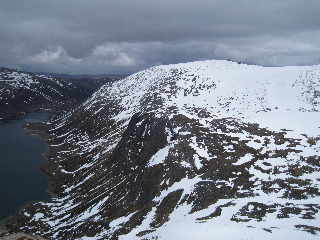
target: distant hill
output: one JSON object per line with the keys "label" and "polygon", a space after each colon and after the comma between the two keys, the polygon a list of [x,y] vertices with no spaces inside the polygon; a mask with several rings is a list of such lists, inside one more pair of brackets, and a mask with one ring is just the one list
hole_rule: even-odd
{"label": "distant hill", "polygon": [[41,72],[36,74],[42,75],[54,77],[70,79],[111,79],[118,80],[127,77],[127,75],[111,74],[81,74],[75,75],[69,74],[51,73],[43,73]]}
{"label": "distant hill", "polygon": [[32,73],[1,67],[0,70],[0,121],[16,115],[19,115],[28,112],[36,111],[45,108],[51,108],[55,106],[60,106],[74,101],[79,102],[87,98],[99,87],[107,82],[114,81],[114,79],[108,77],[93,79],[67,79]]}

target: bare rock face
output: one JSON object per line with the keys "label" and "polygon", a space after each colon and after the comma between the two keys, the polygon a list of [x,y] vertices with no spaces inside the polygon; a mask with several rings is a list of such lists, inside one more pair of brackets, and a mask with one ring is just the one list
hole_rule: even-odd
{"label": "bare rock face", "polygon": [[[134,169],[140,166],[147,165],[152,156],[156,154],[159,150],[166,146],[167,142],[166,128],[169,123],[164,119],[158,119],[153,116],[147,114],[143,115],[136,113],[131,119],[126,130],[123,134],[121,139],[113,151],[109,159],[106,163],[106,166],[112,162],[114,164],[119,164],[118,174],[127,174]],[[132,160],[129,162],[127,161],[128,157]]]}
{"label": "bare rock face", "polygon": [[[316,224],[319,219],[320,144],[316,125],[319,108],[316,97],[310,95],[305,89],[319,90],[319,67],[266,68],[222,61],[201,62],[151,68],[120,81],[104,85],[89,99],[80,106],[52,119],[47,138],[50,148],[47,161],[41,168],[52,178],[52,192],[57,196],[45,202],[31,204],[7,222],[7,226],[12,230],[42,235],[49,239],[81,239],[85,237],[95,239],[172,239],[196,236],[200,239],[211,239],[214,235],[228,240],[247,236],[278,239],[293,233],[298,237],[316,238],[319,230]],[[307,127],[288,120],[287,116],[296,116]],[[277,76],[283,77],[279,83]]]}

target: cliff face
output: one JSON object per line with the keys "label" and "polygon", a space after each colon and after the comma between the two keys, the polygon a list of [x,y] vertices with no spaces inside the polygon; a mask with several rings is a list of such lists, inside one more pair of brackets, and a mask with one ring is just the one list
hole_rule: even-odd
{"label": "cliff face", "polygon": [[320,205],[319,175],[320,165],[319,159],[320,141],[319,128],[320,66],[271,68],[251,66],[224,61],[206,61],[156,67],[137,73],[117,82],[106,84],[82,105],[63,115],[50,120],[48,161],[41,168],[53,179],[52,190],[56,197],[46,202],[32,204],[7,222],[7,227],[56,239],[196,239],[211,239],[215,237],[225,239],[237,239],[242,237],[282,239],[285,235],[295,238],[317,238],[320,230],[318,226]]}

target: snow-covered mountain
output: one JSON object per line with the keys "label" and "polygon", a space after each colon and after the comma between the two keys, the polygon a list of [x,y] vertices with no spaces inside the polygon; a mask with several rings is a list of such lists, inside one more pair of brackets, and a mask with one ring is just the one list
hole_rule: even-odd
{"label": "snow-covered mountain", "polygon": [[13,116],[22,114],[26,112],[31,112],[36,111],[42,108],[51,108],[55,105],[58,105],[66,102],[83,100],[90,96],[98,87],[107,82],[106,80],[91,80],[89,83],[84,81],[77,81],[59,78],[55,78],[48,76],[25,72],[7,68],[0,68],[0,121]]}
{"label": "snow-covered mountain", "polygon": [[132,75],[122,80],[104,85],[79,107],[56,119],[51,120],[49,160],[41,167],[53,180],[51,191],[57,196],[45,202],[31,204],[8,222],[7,226],[16,231],[20,230],[56,239],[282,239],[286,237],[292,239],[318,239],[320,231],[319,225],[320,217],[320,153],[320,66],[290,67],[268,67],[252,66],[226,61],[203,61],[182,64],[154,67]]}

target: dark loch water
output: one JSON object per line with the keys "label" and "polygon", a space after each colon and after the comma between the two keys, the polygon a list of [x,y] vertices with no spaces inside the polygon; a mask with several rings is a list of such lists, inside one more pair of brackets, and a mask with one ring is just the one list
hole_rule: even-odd
{"label": "dark loch water", "polygon": [[49,180],[44,174],[39,171],[40,164],[45,161],[43,154],[48,150],[46,142],[38,136],[20,134],[29,130],[21,129],[21,125],[27,123],[41,122],[47,120],[47,113],[43,112],[37,112],[35,113],[27,114],[5,122],[0,125],[0,223],[9,216],[18,212],[26,204],[33,201],[38,201],[50,198],[50,193],[48,192],[49,184]]}

